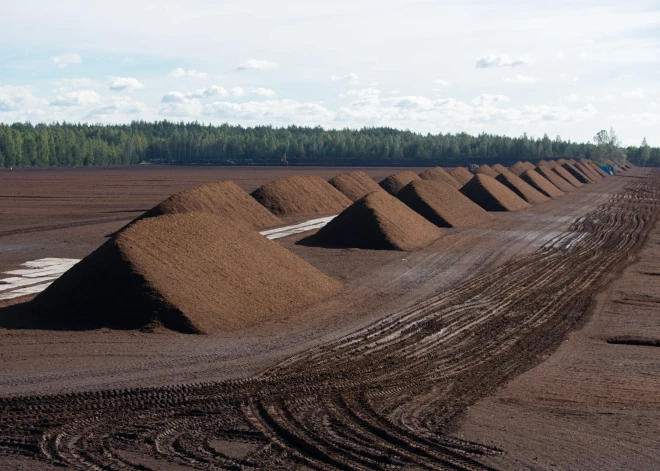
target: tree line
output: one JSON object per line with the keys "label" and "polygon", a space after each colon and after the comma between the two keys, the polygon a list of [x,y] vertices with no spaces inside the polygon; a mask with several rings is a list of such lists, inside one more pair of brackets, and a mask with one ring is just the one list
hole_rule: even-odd
{"label": "tree line", "polygon": [[[270,126],[247,127],[225,124],[217,125],[163,121],[155,122],[135,121],[125,125],[55,123],[33,125],[29,123],[0,124],[0,167],[28,167],[138,164],[142,162],[181,164],[318,164],[327,163],[353,165],[379,163],[388,164],[412,162],[418,163],[451,162],[457,165],[490,160],[502,162],[556,158],[595,158],[599,156],[598,145],[548,137],[532,138],[527,136],[511,137],[484,133],[474,136],[466,133],[448,134],[424,134],[384,127],[332,130],[315,127],[290,126],[278,128]],[[660,149],[643,146],[622,149],[633,164],[660,165]]]}

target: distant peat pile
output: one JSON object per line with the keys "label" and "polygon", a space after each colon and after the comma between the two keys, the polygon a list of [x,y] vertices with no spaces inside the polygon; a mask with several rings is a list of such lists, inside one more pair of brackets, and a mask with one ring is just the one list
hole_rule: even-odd
{"label": "distant peat pile", "polygon": [[382,180],[379,184],[382,188],[390,194],[396,196],[400,190],[412,181],[421,180],[420,176],[410,171],[402,171],[389,176]]}
{"label": "distant peat pile", "polygon": [[486,175],[477,174],[459,191],[487,211],[509,211],[513,212],[528,208],[531,206],[512,191],[493,178]]}
{"label": "distant peat pile", "polygon": [[255,199],[274,214],[281,215],[327,215],[336,214],[340,212],[351,204],[351,200],[326,181],[317,176],[292,176],[275,180],[256,189],[252,194]]}
{"label": "distant peat pile", "polygon": [[411,182],[399,192],[398,198],[416,212],[437,226],[441,227],[452,228],[468,227],[491,219],[494,217],[452,186],[442,181],[423,180]]}
{"label": "distant peat pile", "polygon": [[338,175],[332,178],[328,181],[332,186],[338,190],[348,198],[354,202],[372,192],[381,190],[381,187],[368,175],[362,171],[355,171]]}
{"label": "distant peat pile", "polygon": [[282,224],[279,218],[262,206],[246,192],[231,181],[223,181],[212,183],[185,190],[174,194],[144,214],[142,218],[155,217],[168,214],[181,214],[193,212],[200,212],[219,215],[231,220],[241,221],[254,228],[259,230],[272,228]]}
{"label": "distant peat pile", "polygon": [[[530,169],[529,165],[525,162],[519,161],[508,169],[509,171],[518,176],[525,172],[525,171]],[[534,166],[530,167],[534,169]]]}
{"label": "distant peat pile", "polygon": [[581,183],[586,184],[593,183],[593,181],[573,164],[569,162],[564,163],[560,166],[565,170]]}
{"label": "distant peat pile", "polygon": [[473,175],[467,168],[463,167],[456,167],[449,170],[448,173],[462,185],[464,185],[472,179]]}
{"label": "distant peat pile", "polygon": [[496,178],[498,176],[498,172],[496,171],[488,165],[486,164],[482,164],[476,171],[477,174],[481,174],[489,176],[492,178]]}
{"label": "distant peat pile", "polygon": [[551,170],[554,172],[569,183],[578,189],[584,185],[578,180],[569,172],[562,165],[558,165]]}
{"label": "distant peat pile", "polygon": [[441,236],[441,230],[418,214],[396,198],[383,191],[378,191],[369,194],[353,204],[310,238],[312,243],[323,246],[380,250],[390,250],[413,251],[423,248]]}
{"label": "distant peat pile", "polygon": [[565,192],[569,192],[573,191],[577,188],[563,178],[557,173],[549,166],[539,166],[534,169],[538,174],[542,176],[562,191]]}
{"label": "distant peat pile", "polygon": [[549,198],[534,188],[520,177],[505,169],[504,171],[497,176],[496,180],[508,188],[530,204],[537,204],[545,202],[549,200]]}
{"label": "distant peat pile", "polygon": [[446,171],[440,167],[434,167],[420,173],[419,175],[422,180],[440,181],[448,184],[458,190],[462,187],[462,184]]}
{"label": "distant peat pile", "polygon": [[523,180],[539,192],[548,197],[553,198],[566,194],[556,186],[534,170],[530,169],[521,174],[520,178]]}
{"label": "distant peat pile", "polygon": [[54,325],[64,328],[108,327],[122,329],[153,329],[159,326],[186,333],[206,333],[234,331],[275,318],[319,300],[337,290],[338,284],[309,264],[276,243],[265,238],[246,225],[218,216],[198,212],[168,215],[140,220],[120,232],[58,279],[34,300],[38,313]]}

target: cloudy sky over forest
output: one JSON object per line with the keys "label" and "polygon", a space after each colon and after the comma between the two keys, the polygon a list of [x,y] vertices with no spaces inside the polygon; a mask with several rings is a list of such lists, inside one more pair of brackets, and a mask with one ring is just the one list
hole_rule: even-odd
{"label": "cloudy sky over forest", "polygon": [[454,132],[544,135],[582,141],[590,140],[598,130],[614,126],[625,145],[638,145],[645,135],[651,145],[660,146],[660,4],[656,1],[577,0],[565,1],[409,0],[405,1],[341,0],[330,2],[283,0],[278,2],[247,0],[128,1],[98,2],[28,0],[3,3],[0,18],[0,121],[123,123],[139,119],[286,125],[318,125],[335,128],[383,125],[423,132]]}

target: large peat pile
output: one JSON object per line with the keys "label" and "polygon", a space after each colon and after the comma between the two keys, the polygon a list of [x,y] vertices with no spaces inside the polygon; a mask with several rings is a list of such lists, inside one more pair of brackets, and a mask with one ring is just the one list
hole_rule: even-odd
{"label": "large peat pile", "polygon": [[464,185],[472,179],[473,175],[467,168],[463,167],[456,167],[449,170],[448,169],[448,173],[458,181],[462,185]]}
{"label": "large peat pile", "polygon": [[379,185],[390,194],[396,196],[400,190],[412,181],[421,180],[420,176],[410,171],[401,171],[387,177],[380,182]]}
{"label": "large peat pile", "polygon": [[563,164],[557,166],[551,169],[554,172],[569,183],[578,189],[584,185],[578,180],[569,172],[563,167]]}
{"label": "large peat pile", "polygon": [[534,170],[530,169],[521,174],[520,178],[523,180],[535,189],[546,196],[551,198],[564,195],[565,193],[541,175]]}
{"label": "large peat pile", "polygon": [[257,201],[272,212],[279,215],[289,215],[336,214],[340,212],[351,204],[351,200],[319,176],[292,176],[275,180],[257,189],[251,194]]}
{"label": "large peat pile", "polygon": [[505,169],[504,171],[497,176],[496,180],[504,185],[530,204],[536,204],[546,202],[549,198],[534,188],[520,177]]}
{"label": "large peat pile", "polygon": [[286,249],[262,236],[246,225],[217,216],[201,213],[186,213],[143,219],[116,234],[102,246],[68,271],[35,299],[38,312],[50,321],[63,327],[80,326],[105,326],[123,329],[135,329],[161,325],[182,332],[204,333],[233,331],[274,318],[319,300],[338,289],[337,283]]}
{"label": "large peat pile", "polygon": [[530,205],[512,191],[493,178],[486,175],[477,174],[459,191],[487,211],[518,211],[530,207]]}
{"label": "large peat pile", "polygon": [[362,171],[355,171],[338,175],[332,178],[328,181],[332,186],[338,190],[352,201],[354,202],[371,192],[381,190],[380,186],[368,175]]}
{"label": "large peat pile", "polygon": [[488,165],[487,164],[483,164],[477,169],[475,173],[490,176],[491,178],[495,178],[498,176],[498,172],[496,171]]}
{"label": "large peat pile", "polygon": [[421,172],[419,175],[422,180],[426,180],[441,181],[446,183],[458,190],[462,187],[462,184],[446,171],[440,167],[434,167]]}
{"label": "large peat pile", "polygon": [[549,166],[539,166],[535,168],[535,171],[546,179],[562,191],[567,192],[573,191],[577,188],[563,178],[557,173]]}

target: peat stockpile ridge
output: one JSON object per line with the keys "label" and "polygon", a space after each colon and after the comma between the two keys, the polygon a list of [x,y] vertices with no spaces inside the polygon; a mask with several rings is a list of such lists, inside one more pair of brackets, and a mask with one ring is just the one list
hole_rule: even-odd
{"label": "peat stockpile ridge", "polygon": [[530,207],[530,205],[512,191],[496,180],[486,175],[477,174],[459,191],[487,211],[516,211]]}
{"label": "peat stockpile ridge", "polygon": [[262,236],[246,225],[217,216],[201,213],[186,213],[144,219],[119,232],[93,253],[74,266],[35,299],[36,311],[54,325],[64,328],[110,327],[124,329],[150,328],[160,325],[182,332],[203,333],[234,331],[273,318],[321,299],[339,288],[337,283],[289,251]]}
{"label": "peat stockpile ridge", "polygon": [[441,236],[441,230],[394,197],[383,191],[377,191],[370,194],[357,201],[331,221],[310,238],[313,243],[326,246],[383,250],[394,250],[411,251],[419,249],[429,244]]}
{"label": "peat stockpile ridge", "polygon": [[412,182],[399,192],[398,198],[415,211],[434,224],[440,227],[468,227],[490,219],[494,217],[463,194],[458,190],[444,182],[438,181],[422,181]]}
{"label": "peat stockpile ridge", "polygon": [[497,172],[488,165],[486,164],[482,164],[476,171],[477,174],[481,174],[489,176],[492,178],[496,178],[498,176],[498,172]]}
{"label": "peat stockpile ridge", "polygon": [[531,204],[536,204],[548,201],[548,197],[538,191],[518,176],[507,170],[506,170],[497,176],[496,180],[504,185],[526,201]]}
{"label": "peat stockpile ridge", "polygon": [[540,175],[547,179],[551,183],[564,192],[574,191],[577,188],[563,178],[557,173],[549,166],[539,166],[534,169]]}
{"label": "peat stockpile ridge", "polygon": [[319,176],[292,176],[275,180],[255,190],[252,195],[258,202],[274,213],[283,215],[336,214],[340,212],[351,204],[351,200]]}
{"label": "peat stockpile ridge", "polygon": [[548,197],[556,197],[564,195],[565,193],[541,175],[534,170],[527,170],[519,177],[538,191]]}
{"label": "peat stockpile ridge", "polygon": [[462,184],[446,171],[440,167],[435,167],[427,170],[419,174],[420,178],[423,180],[441,181],[446,183],[458,190],[462,187]]}
{"label": "peat stockpile ridge", "polygon": [[597,164],[592,161],[588,160],[586,160],[582,162],[584,163],[590,167],[595,172],[599,175],[603,177],[607,177],[611,175],[608,174],[600,168]]}
{"label": "peat stockpile ridge", "polygon": [[581,162],[579,162],[574,165],[577,169],[581,171],[594,182],[598,181],[602,179],[602,177],[589,166]]}
{"label": "peat stockpile ridge", "polygon": [[178,214],[194,212],[201,212],[219,215],[231,220],[242,221],[257,230],[272,228],[281,224],[280,220],[232,181],[222,181],[216,183],[212,183],[185,190],[174,194],[144,214],[142,218],[154,217],[169,214]]}
{"label": "peat stockpile ridge", "polygon": [[564,168],[562,163],[562,165],[558,165],[551,170],[569,183],[575,187],[578,188],[584,185],[578,180],[569,172]]}
{"label": "peat stockpile ridge", "polygon": [[508,171],[508,169],[502,165],[498,163],[491,166],[492,169],[499,174],[503,172]]}
{"label": "peat stockpile ridge", "polygon": [[508,170],[514,174],[518,176],[521,175],[524,171],[528,170],[528,166],[523,162],[519,161],[509,168]]}
{"label": "peat stockpile ridge", "polygon": [[396,196],[400,190],[412,181],[421,180],[420,176],[410,171],[402,171],[389,176],[382,180],[379,185],[390,194]]}
{"label": "peat stockpile ridge", "polygon": [[381,190],[381,187],[368,175],[362,171],[355,171],[338,175],[330,179],[329,183],[352,201],[356,201],[371,192]]}
{"label": "peat stockpile ridge", "polygon": [[448,173],[454,177],[461,185],[464,185],[472,179],[473,175],[467,168],[463,167],[456,167],[449,170]]}
{"label": "peat stockpile ridge", "polygon": [[594,183],[591,179],[580,170],[572,164],[568,162],[565,163],[560,166],[573,176],[577,180],[583,184]]}

